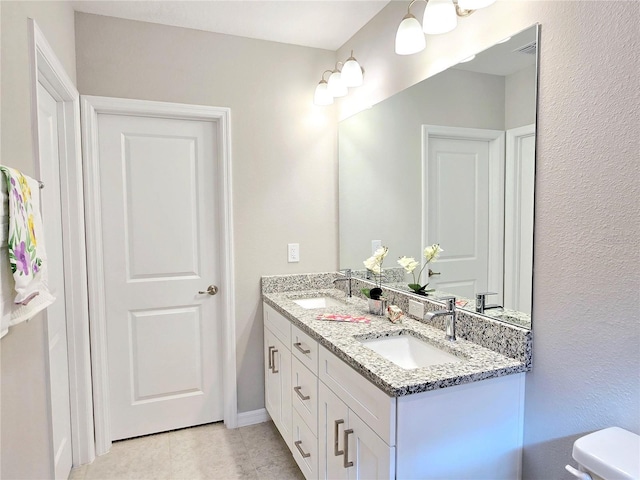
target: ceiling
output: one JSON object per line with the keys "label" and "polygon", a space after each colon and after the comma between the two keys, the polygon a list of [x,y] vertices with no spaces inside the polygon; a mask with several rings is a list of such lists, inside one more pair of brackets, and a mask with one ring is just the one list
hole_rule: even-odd
{"label": "ceiling", "polygon": [[71,0],[75,11],[207,31],[324,49],[335,51],[342,46],[361,28],[388,4],[390,0],[333,0],[317,1],[295,0],[188,0],[184,1],[166,0]]}
{"label": "ceiling", "polygon": [[[499,43],[477,54],[473,60],[466,63],[459,63],[454,68],[482,73],[505,76],[512,74],[525,68],[536,64],[537,59],[535,46],[537,35],[537,29],[534,27],[529,27],[523,31],[513,35],[502,43]],[[526,54],[520,51],[522,47],[534,45],[528,49]]]}

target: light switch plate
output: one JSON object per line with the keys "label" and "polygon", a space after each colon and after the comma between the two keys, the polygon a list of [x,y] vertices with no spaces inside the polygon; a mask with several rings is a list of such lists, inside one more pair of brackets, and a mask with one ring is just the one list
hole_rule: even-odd
{"label": "light switch plate", "polygon": [[288,244],[288,263],[295,263],[300,261],[300,248],[298,243],[290,243],[292,244]]}
{"label": "light switch plate", "polygon": [[372,255],[375,253],[378,248],[382,247],[382,241],[380,240],[372,240],[371,243],[372,251]]}
{"label": "light switch plate", "polygon": [[424,306],[422,303],[414,301],[415,300],[409,300],[409,315],[416,317],[416,318],[421,319],[424,317]]}

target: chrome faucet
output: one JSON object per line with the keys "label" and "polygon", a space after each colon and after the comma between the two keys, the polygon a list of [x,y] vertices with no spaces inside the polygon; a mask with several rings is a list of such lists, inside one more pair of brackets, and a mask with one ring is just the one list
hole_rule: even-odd
{"label": "chrome faucet", "polygon": [[489,295],[495,295],[498,293],[492,292],[485,292],[481,293],[477,293],[475,297],[476,297],[476,302],[475,311],[478,313],[483,313],[487,310],[492,309],[503,308],[503,306],[495,304],[487,305],[486,302],[486,297]]}
{"label": "chrome faucet", "polygon": [[444,310],[426,313],[425,318],[429,320],[441,316],[446,316],[448,317],[445,322],[445,337],[447,340],[454,341],[456,340],[456,335],[455,330],[457,313],[456,308],[456,301],[455,297],[446,297],[438,299],[446,301],[446,306],[447,310]]}
{"label": "chrome faucet", "polygon": [[347,295],[348,297],[352,297],[352,270],[350,269],[346,269],[342,272],[345,278],[337,278],[333,280],[333,282],[334,286],[337,282],[345,281],[347,285]]}

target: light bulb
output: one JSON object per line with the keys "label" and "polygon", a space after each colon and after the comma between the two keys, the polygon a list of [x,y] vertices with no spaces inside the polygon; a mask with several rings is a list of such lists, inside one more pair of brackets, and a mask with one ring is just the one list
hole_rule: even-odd
{"label": "light bulb", "polygon": [[420,24],[413,14],[408,13],[403,19],[399,26],[396,34],[395,49],[396,54],[403,55],[410,55],[422,51],[426,45],[425,37]]}
{"label": "light bulb", "polygon": [[347,95],[348,91],[341,77],[341,73],[337,69],[333,71],[328,80],[328,90],[330,94],[334,97],[342,97]]}
{"label": "light bulb", "polygon": [[466,10],[475,10],[479,9],[484,8],[494,3],[497,0],[458,0],[459,8]]}
{"label": "light bulb", "polygon": [[314,105],[324,106],[333,104],[334,100],[333,101],[333,96],[329,93],[327,83],[324,79],[321,80],[316,88],[314,96]]}
{"label": "light bulb", "polygon": [[452,0],[429,0],[425,9],[423,19],[423,29],[426,34],[441,34],[449,32],[456,28],[457,24],[457,14]]}
{"label": "light bulb", "polygon": [[357,87],[363,84],[363,73],[361,67],[357,61],[353,56],[353,50],[350,56],[345,63],[342,68],[341,73],[341,78],[344,83],[346,87]]}

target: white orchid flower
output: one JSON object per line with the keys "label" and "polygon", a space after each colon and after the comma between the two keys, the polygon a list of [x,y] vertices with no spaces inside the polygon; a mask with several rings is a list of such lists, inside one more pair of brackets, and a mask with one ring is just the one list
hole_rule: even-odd
{"label": "white orchid flower", "polygon": [[441,253],[443,252],[443,249],[441,249],[439,244],[434,244],[424,249],[424,256],[426,260],[427,264],[428,263],[432,261],[436,261]]}
{"label": "white orchid flower", "polygon": [[416,269],[419,264],[413,257],[409,257],[403,256],[397,262],[407,273],[411,273]]}
{"label": "white orchid flower", "polygon": [[388,252],[388,247],[384,246],[381,246],[374,252],[373,257],[374,257],[380,262],[378,263],[382,263],[382,261],[386,256]]}

